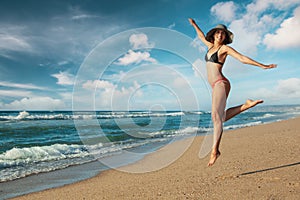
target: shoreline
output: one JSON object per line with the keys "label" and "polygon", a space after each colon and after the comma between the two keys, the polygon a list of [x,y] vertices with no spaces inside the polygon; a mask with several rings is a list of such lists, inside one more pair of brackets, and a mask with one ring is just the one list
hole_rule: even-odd
{"label": "shoreline", "polygon": [[[196,136],[192,144],[181,157],[171,164],[165,167],[160,170],[146,173],[127,173],[121,171],[137,171],[140,169],[144,169],[164,159],[166,155],[163,149],[157,151],[146,156],[142,159],[132,164],[119,168],[120,170],[111,169],[106,170],[91,178],[60,187],[46,190],[17,197],[14,199],[37,199],[41,198],[46,199],[93,199],[97,198],[108,199],[179,199],[187,198],[192,199],[222,199],[226,198],[237,199],[241,198],[246,199],[286,199],[300,199],[300,179],[299,175],[300,167],[300,160],[298,154],[300,148],[296,141],[300,141],[299,129],[300,118],[298,118],[232,130],[225,130],[221,145],[221,152],[222,154],[213,167],[206,167],[209,155],[202,159],[197,158],[204,136]],[[175,149],[181,145],[188,139],[177,141],[171,144],[169,148]],[[241,148],[241,152],[236,150]]]}

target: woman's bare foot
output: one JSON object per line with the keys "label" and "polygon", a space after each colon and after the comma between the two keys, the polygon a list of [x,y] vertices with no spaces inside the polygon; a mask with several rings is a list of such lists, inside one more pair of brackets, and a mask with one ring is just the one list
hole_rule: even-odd
{"label": "woman's bare foot", "polygon": [[221,155],[220,151],[215,152],[217,153],[212,152],[210,158],[209,162],[207,166],[212,166],[220,155]]}
{"label": "woman's bare foot", "polygon": [[243,111],[253,107],[257,105],[258,104],[263,103],[263,100],[254,100],[248,99],[242,107],[242,109]]}

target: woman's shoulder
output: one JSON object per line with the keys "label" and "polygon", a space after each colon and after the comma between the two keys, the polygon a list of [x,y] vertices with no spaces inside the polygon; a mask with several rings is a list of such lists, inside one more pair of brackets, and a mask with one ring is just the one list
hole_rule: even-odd
{"label": "woman's shoulder", "polygon": [[234,51],[236,50],[232,47],[224,44],[225,45],[221,45],[223,46],[219,49],[225,52]]}
{"label": "woman's shoulder", "polygon": [[206,45],[208,49],[211,49],[214,45],[214,44],[210,42],[209,41]]}

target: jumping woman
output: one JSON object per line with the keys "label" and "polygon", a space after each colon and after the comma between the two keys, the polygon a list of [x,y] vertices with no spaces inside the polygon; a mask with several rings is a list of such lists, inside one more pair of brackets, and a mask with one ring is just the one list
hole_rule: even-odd
{"label": "jumping woman", "polygon": [[238,52],[230,46],[226,46],[232,42],[233,38],[233,33],[227,29],[226,25],[220,24],[212,29],[205,35],[193,19],[189,19],[190,24],[194,27],[200,40],[207,46],[208,50],[205,56],[207,71],[208,81],[212,89],[212,108],[211,113],[214,129],[214,141],[208,166],[212,166],[220,155],[221,154],[219,148],[222,135],[223,131],[223,122],[228,120],[240,113],[263,102],[263,100],[252,100],[248,99],[244,104],[234,107],[230,108],[225,111],[226,104],[227,98],[229,94],[231,86],[229,80],[223,75],[222,70],[226,59],[228,55],[229,55],[243,63],[251,65],[260,67],[264,69],[269,69],[274,68],[278,65],[273,64],[265,65],[258,62]]}

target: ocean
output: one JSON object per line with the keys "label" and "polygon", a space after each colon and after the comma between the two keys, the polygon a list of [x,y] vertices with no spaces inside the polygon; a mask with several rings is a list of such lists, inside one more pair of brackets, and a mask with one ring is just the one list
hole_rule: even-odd
{"label": "ocean", "polygon": [[[79,167],[85,164],[92,163],[100,159],[108,159],[118,158],[115,167],[127,164],[135,161],[165,145],[179,139],[199,135],[211,134],[213,129],[211,119],[211,113],[207,111],[130,111],[126,112],[122,111],[116,112],[106,111],[84,112],[60,111],[0,111],[0,184],[7,183],[35,175],[48,173],[67,169],[75,166]],[[300,105],[288,105],[266,106],[260,105],[235,117],[224,124],[224,130],[235,129],[289,119],[300,116]],[[138,157],[127,160],[122,157],[123,152],[135,152]],[[43,188],[59,186],[61,182],[55,184],[48,184]],[[79,180],[83,177],[73,177],[70,182]],[[14,196],[5,193],[6,197]],[[107,166],[103,169],[111,168],[111,166]]]}

